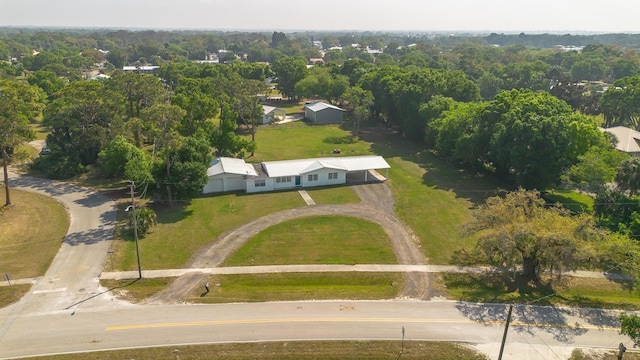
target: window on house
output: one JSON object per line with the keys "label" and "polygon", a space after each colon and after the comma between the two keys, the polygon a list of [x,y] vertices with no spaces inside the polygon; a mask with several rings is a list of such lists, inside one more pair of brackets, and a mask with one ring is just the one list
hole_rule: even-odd
{"label": "window on house", "polygon": [[266,185],[266,181],[264,179],[260,179],[258,180],[254,180],[254,187],[265,187]]}
{"label": "window on house", "polygon": [[308,175],[308,181],[317,181],[318,179],[318,174],[312,174]]}
{"label": "window on house", "polygon": [[338,179],[338,173],[336,172],[332,172],[334,173],[328,173],[328,179],[330,180],[334,179]]}
{"label": "window on house", "polygon": [[277,177],[276,179],[276,183],[290,183],[292,180],[291,176],[286,176],[284,177]]}

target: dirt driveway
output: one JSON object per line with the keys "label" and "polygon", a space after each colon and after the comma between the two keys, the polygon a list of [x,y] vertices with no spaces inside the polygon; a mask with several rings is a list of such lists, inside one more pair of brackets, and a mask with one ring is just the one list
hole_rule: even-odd
{"label": "dirt driveway", "polygon": [[[420,265],[427,264],[427,260],[420,250],[419,241],[410,228],[397,218],[393,210],[394,202],[391,192],[386,183],[372,183],[351,186],[363,201],[356,204],[313,205],[282,211],[265,216],[222,234],[217,240],[212,242],[193,255],[186,265],[187,268],[206,268],[219,266],[226,258],[232,254],[248,240],[270,226],[295,218],[326,215],[340,215],[357,217],[380,224],[390,238],[399,264],[414,265]],[[145,301],[150,304],[161,303],[174,303],[184,301],[188,294],[207,281],[208,274],[192,273],[178,278],[164,290]],[[400,296],[404,298],[427,299],[431,296],[429,292],[430,275],[426,273],[406,273],[403,289]]]}

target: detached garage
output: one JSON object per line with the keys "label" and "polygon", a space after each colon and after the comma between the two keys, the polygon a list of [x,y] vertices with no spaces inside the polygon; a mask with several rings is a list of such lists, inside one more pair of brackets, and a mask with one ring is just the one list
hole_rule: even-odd
{"label": "detached garage", "polygon": [[341,124],[343,120],[343,114],[344,110],[336,106],[321,102],[314,103],[305,105],[305,118],[311,121],[316,125],[337,124]]}
{"label": "detached garage", "polygon": [[246,187],[245,180],[247,176],[256,176],[258,175],[252,165],[245,163],[243,159],[227,158],[215,158],[212,162],[207,171],[208,181],[203,189],[203,193],[209,193],[233,191],[245,191]]}

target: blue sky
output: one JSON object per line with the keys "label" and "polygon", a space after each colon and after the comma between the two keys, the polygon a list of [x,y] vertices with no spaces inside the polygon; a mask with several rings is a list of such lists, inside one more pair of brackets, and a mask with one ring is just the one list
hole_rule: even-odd
{"label": "blue sky", "polygon": [[288,0],[46,0],[0,0],[0,26],[42,26],[182,29],[293,30],[331,30],[438,31],[553,32],[574,33],[582,31],[601,32],[640,32],[640,0],[610,0],[606,1],[580,0],[539,0],[526,2],[515,0],[335,0],[310,1]]}

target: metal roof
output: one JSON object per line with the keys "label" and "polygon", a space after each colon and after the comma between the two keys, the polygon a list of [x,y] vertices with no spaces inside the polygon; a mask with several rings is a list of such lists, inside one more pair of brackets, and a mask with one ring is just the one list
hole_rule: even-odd
{"label": "metal roof", "polygon": [[618,142],[616,145],[616,149],[624,152],[631,153],[636,153],[640,152],[640,132],[634,130],[630,128],[622,126],[616,126],[618,127],[606,128],[600,128],[601,131],[610,133],[616,136]]}
{"label": "metal roof", "polygon": [[386,169],[390,168],[389,164],[380,156],[350,156],[348,157],[340,157],[318,158],[290,160],[263,162],[262,165],[269,177],[296,176],[324,168],[343,170],[348,172],[378,169]]}
{"label": "metal roof", "polygon": [[252,165],[246,164],[243,159],[230,158],[224,157],[219,158],[215,158],[212,162],[210,166],[207,171],[207,177],[223,174],[232,174],[243,175],[258,176],[258,175]]}
{"label": "metal roof", "polygon": [[315,112],[317,112],[328,108],[335,109],[340,111],[344,111],[344,110],[336,106],[321,102],[318,102],[314,103],[305,105],[305,108],[307,108]]}

